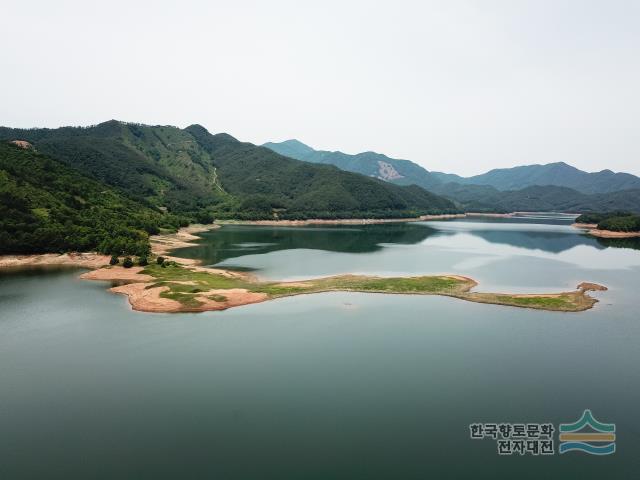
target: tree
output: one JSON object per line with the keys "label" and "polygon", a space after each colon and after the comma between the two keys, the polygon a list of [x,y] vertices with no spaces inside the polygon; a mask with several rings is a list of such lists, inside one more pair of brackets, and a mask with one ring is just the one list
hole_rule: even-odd
{"label": "tree", "polygon": [[143,266],[149,265],[148,264],[148,260],[146,256],[140,256],[138,260],[138,265]]}
{"label": "tree", "polygon": [[134,264],[131,258],[132,257],[126,257],[124,260],[123,264],[124,268],[129,268],[133,267]]}
{"label": "tree", "polygon": [[114,255],[113,255],[110,260],[110,265],[117,265],[119,262],[118,256]]}

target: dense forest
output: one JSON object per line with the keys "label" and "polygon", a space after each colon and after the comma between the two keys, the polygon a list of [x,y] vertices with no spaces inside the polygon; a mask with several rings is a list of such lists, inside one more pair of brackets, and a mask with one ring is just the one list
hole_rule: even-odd
{"label": "dense forest", "polygon": [[576,220],[577,223],[596,224],[598,229],[605,230],[623,232],[640,232],[640,215],[636,215],[628,212],[624,212],[616,211],[617,212],[599,213],[589,213],[580,215]]}
{"label": "dense forest", "polygon": [[216,167],[223,187],[234,199],[218,206],[215,211],[217,218],[261,219],[276,216],[283,219],[328,218],[380,218],[407,217],[425,214],[449,213],[458,211],[452,202],[416,186],[397,186],[380,180],[341,170],[331,165],[319,165],[290,159],[265,148],[241,142],[226,134],[213,135],[199,125],[192,125],[186,129],[210,155]]}
{"label": "dense forest", "polygon": [[98,251],[102,253],[119,255],[126,254],[142,256],[149,252],[148,235],[159,232],[161,228],[175,229],[188,223],[189,219],[155,210],[136,202],[109,188],[72,170],[59,162],[35,151],[2,142],[0,146],[0,253],[62,252],[67,251]]}

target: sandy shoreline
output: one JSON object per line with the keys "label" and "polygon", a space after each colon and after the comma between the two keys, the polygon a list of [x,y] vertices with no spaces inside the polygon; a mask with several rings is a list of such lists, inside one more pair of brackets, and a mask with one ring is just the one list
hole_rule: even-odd
{"label": "sandy shoreline", "polygon": [[508,213],[480,213],[468,212],[470,213],[452,214],[424,215],[417,217],[382,219],[313,219],[301,220],[220,220],[215,223],[219,225],[245,225],[268,226],[297,226],[320,225],[363,225],[376,224],[399,223],[418,222],[436,220],[446,220],[459,218],[476,217],[501,218],[511,218],[518,212]]}
{"label": "sandy shoreline", "polygon": [[0,269],[8,269],[24,267],[55,266],[84,267],[85,268],[96,269],[109,264],[110,256],[93,253],[71,253],[59,254],[50,253],[46,254],[16,255],[6,255],[0,256]]}
{"label": "sandy shoreline", "polygon": [[461,218],[465,218],[466,214],[444,214],[442,215],[425,215],[418,217],[402,218],[380,219],[318,219],[296,220],[221,220],[216,222],[216,224],[223,225],[245,225],[268,226],[297,226],[320,225],[362,225],[375,224],[398,223],[417,222],[422,221]]}
{"label": "sandy shoreline", "polygon": [[591,229],[588,233],[593,236],[603,238],[633,238],[640,237],[640,232],[628,232],[612,231],[596,229]]}
{"label": "sandy shoreline", "polygon": [[640,237],[640,232],[629,232],[613,231],[598,229],[596,224],[575,223],[571,226],[580,229],[587,230],[588,234],[596,237],[605,238],[633,238]]}

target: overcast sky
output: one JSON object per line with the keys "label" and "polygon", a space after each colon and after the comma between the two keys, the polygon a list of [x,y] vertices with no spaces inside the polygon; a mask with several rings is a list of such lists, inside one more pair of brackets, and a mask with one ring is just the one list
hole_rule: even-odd
{"label": "overcast sky", "polygon": [[227,132],[242,140],[258,143],[296,138],[316,148],[354,153],[372,150],[417,162],[428,169],[470,175],[498,167],[564,161],[591,172],[607,168],[640,174],[640,2],[608,0],[400,1],[215,1],[43,1],[21,0],[2,4],[0,91],[0,124],[14,127],[85,125],[112,119],[181,126],[199,122],[212,132]]}

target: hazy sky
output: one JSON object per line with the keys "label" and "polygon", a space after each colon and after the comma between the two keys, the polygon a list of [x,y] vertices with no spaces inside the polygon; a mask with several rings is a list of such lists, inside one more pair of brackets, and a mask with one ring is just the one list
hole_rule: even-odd
{"label": "hazy sky", "polygon": [[258,143],[296,138],[318,149],[340,150],[350,153],[371,150],[418,162],[428,169],[470,175],[496,167],[564,161],[589,171],[607,168],[640,174],[640,1],[588,0],[420,1],[215,1],[20,1],[2,2],[0,93],[0,125],[19,127],[85,125],[112,119],[181,126],[199,122],[212,132],[227,132],[242,140]]}

